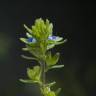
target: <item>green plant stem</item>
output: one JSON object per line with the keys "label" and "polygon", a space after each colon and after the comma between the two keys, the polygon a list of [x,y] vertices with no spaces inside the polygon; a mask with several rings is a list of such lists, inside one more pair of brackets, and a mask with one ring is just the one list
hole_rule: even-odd
{"label": "green plant stem", "polygon": [[42,80],[44,86],[46,81],[46,80],[45,67],[45,62],[42,62]]}
{"label": "green plant stem", "polygon": [[45,62],[44,60],[40,60],[41,70],[41,75],[42,85],[44,88],[46,80],[45,67],[46,67]]}
{"label": "green plant stem", "polygon": [[40,90],[41,88],[41,92],[43,96],[45,96],[44,93],[45,86],[46,82],[46,68],[45,55],[45,51],[42,56],[44,57],[40,60],[41,70],[41,80],[42,84]]}

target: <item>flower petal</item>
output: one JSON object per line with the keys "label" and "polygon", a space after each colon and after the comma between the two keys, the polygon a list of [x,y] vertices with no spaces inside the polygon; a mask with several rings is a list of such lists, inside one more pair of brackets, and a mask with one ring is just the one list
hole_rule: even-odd
{"label": "flower petal", "polygon": [[59,41],[60,41],[64,38],[57,36],[49,36],[48,39],[50,40]]}
{"label": "flower petal", "polygon": [[36,41],[37,40],[33,38],[29,38],[26,40],[30,43],[35,43]]}

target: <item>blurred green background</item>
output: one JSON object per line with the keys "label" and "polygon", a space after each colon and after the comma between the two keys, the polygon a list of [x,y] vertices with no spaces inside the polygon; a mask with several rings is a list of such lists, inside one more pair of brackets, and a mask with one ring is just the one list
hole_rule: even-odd
{"label": "blurred green background", "polygon": [[78,2],[59,1],[44,1],[42,0],[38,1],[32,0],[14,1],[7,1],[1,0],[0,3],[0,96],[40,96],[38,86],[26,84],[23,84],[17,79],[22,78],[27,78],[26,75],[26,68],[32,66],[34,66],[35,62],[25,60],[20,57],[21,54],[28,54],[21,51],[21,49],[24,45],[19,40],[19,38],[25,36],[25,29],[23,28],[23,24],[30,26],[32,25],[35,19],[41,17],[45,19],[48,18],[52,23],[53,21],[54,29],[54,35],[58,35],[68,39],[68,43],[55,47],[55,49],[51,51],[54,53],[58,51],[61,53],[61,57],[58,63],[66,65],[63,69],[50,71],[47,74],[47,82],[56,80],[57,84],[54,89],[61,87],[62,89],[62,93],[61,91],[60,96],[96,96],[96,36],[96,17],[95,13],[96,7],[94,2],[84,2],[82,3],[78,1]]}

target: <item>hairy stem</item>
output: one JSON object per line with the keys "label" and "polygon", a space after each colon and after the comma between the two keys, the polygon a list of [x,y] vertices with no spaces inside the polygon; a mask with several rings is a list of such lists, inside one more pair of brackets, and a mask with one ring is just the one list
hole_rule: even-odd
{"label": "hairy stem", "polygon": [[41,89],[40,87],[42,95],[45,96],[44,93],[45,86],[46,80],[46,73],[45,75],[46,63],[44,59],[42,60],[40,60],[41,70],[41,82],[42,80]]}
{"label": "hairy stem", "polygon": [[41,73],[42,85],[43,87],[45,84],[46,80],[45,67],[46,67],[45,62],[43,59],[41,62],[41,69],[42,73]]}

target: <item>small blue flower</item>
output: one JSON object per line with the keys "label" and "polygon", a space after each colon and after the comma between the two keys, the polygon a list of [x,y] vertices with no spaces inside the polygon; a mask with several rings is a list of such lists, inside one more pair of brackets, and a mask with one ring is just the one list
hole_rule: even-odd
{"label": "small blue flower", "polygon": [[27,39],[27,42],[31,43],[35,43],[36,41],[37,40],[31,37]]}
{"label": "small blue flower", "polygon": [[56,40],[57,36],[49,36],[48,39],[51,40]]}
{"label": "small blue flower", "polygon": [[48,39],[51,40],[56,41],[60,41],[64,38],[57,36],[49,36]]}

